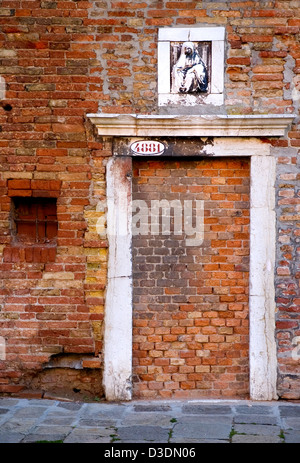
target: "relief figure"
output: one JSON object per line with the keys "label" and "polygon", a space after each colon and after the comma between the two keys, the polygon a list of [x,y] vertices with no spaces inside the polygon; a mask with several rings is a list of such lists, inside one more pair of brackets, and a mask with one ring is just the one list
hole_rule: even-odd
{"label": "relief figure", "polygon": [[207,69],[197,50],[192,42],[184,42],[182,45],[180,57],[174,66],[172,71],[173,75],[173,91],[176,93],[194,93],[207,91],[208,83],[208,76]]}

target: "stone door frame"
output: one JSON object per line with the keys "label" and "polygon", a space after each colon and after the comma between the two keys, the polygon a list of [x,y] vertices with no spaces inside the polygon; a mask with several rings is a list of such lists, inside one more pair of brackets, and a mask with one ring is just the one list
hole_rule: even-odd
{"label": "stone door frame", "polygon": [[[293,117],[288,115],[256,116],[149,116],[92,114],[88,116],[100,136],[119,137],[151,137],[157,140],[162,136],[175,137],[181,136],[212,137],[213,142],[203,147],[198,156],[221,157],[235,157],[246,156],[251,158],[250,181],[250,258],[249,281],[249,339],[250,399],[255,400],[272,400],[277,399],[276,385],[277,381],[277,361],[275,335],[275,290],[274,285],[276,225],[275,200],[276,161],[271,152],[271,146],[257,137],[266,136],[283,136]],[[108,160],[106,173],[107,191],[107,235],[109,243],[108,280],[106,293],[104,341],[104,363],[103,382],[107,400],[132,400],[132,237],[131,224],[132,198],[132,157],[114,155]]]}

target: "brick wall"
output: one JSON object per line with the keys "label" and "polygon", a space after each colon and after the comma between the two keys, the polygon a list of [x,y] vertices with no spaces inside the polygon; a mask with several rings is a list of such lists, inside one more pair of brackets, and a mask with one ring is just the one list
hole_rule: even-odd
{"label": "brick wall", "polygon": [[[158,113],[157,100],[157,28],[165,26],[175,27],[220,25],[226,27],[225,74],[225,105],[214,112],[237,114],[299,113],[300,87],[299,2],[294,0],[198,2],[160,1],[147,2],[85,1],[2,0],[0,7],[0,74],[5,81],[6,93],[0,104],[0,179],[1,209],[0,248],[2,255],[0,328],[7,342],[8,363],[1,362],[0,391],[18,390],[26,372],[37,373],[54,353],[89,353],[92,357],[102,351],[101,337],[106,270],[107,243],[98,239],[95,226],[101,212],[96,209],[97,201],[105,199],[105,159],[111,155],[111,142],[95,137],[85,115],[99,110],[106,113]],[[277,308],[278,388],[281,397],[300,398],[300,380],[299,361],[291,356],[299,335],[299,271],[297,267],[299,233],[297,226],[299,219],[299,160],[299,117],[285,138],[264,140],[272,145],[272,154],[277,158],[276,209],[277,216],[276,295]],[[10,213],[13,194],[43,197],[49,191],[57,200],[58,235],[55,256],[45,262],[38,256],[38,262],[29,262],[22,252],[18,256],[11,250]],[[179,108],[166,108],[167,112],[177,112]]]}
{"label": "brick wall", "polygon": [[[202,245],[187,245],[187,240],[192,233],[183,226],[183,233],[178,235],[172,226],[163,233],[161,227],[158,234],[141,232],[133,238],[134,315],[134,354],[135,394],[142,398],[173,397],[246,397],[248,393],[248,298],[249,240],[249,160],[214,159],[194,161],[134,161],[133,201],[146,201],[150,212],[152,200],[179,201],[183,206],[181,216],[183,221],[184,201],[193,201],[193,214],[196,221],[196,200],[204,200],[204,237]],[[171,209],[171,217],[176,220]]]}
{"label": "brick wall", "polygon": [[[2,1],[0,11],[1,35],[0,72],[6,83],[6,94],[0,109],[1,183],[0,278],[1,282],[0,335],[6,339],[6,362],[0,362],[0,392],[18,392],[28,388],[44,391],[72,393],[74,388],[85,394],[102,395],[100,370],[102,346],[103,301],[106,278],[106,264],[107,242],[99,240],[96,230],[96,223],[100,213],[96,211],[97,202],[103,193],[104,174],[102,144],[93,144],[93,139],[84,124],[86,112],[97,111],[98,89],[101,78],[97,75],[96,44],[91,43],[84,23],[90,4],[85,2]],[[56,198],[58,230],[55,244],[15,243],[12,231],[12,201],[16,198]]]}

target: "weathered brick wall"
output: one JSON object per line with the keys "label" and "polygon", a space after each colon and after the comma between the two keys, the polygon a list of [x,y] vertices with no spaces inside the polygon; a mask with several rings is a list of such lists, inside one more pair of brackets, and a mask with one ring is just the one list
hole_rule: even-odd
{"label": "weathered brick wall", "polygon": [[300,399],[300,366],[299,361],[300,328],[299,257],[299,182],[300,178],[299,169],[299,155],[294,149],[288,148],[284,150],[275,150],[278,157],[277,198],[276,204],[277,220],[277,264],[275,281],[276,287],[276,302],[277,310],[276,333],[278,348],[278,391],[279,397],[290,399]]}
{"label": "weathered brick wall", "polygon": [[[161,161],[155,160],[134,162],[133,201],[146,201],[149,211],[149,220],[153,200],[179,201],[182,206],[181,219],[185,223],[185,201],[193,201],[193,219],[195,228],[197,200],[204,200],[204,232],[202,245],[187,245],[188,240],[191,236],[191,231],[183,226],[183,234],[174,233],[174,224],[163,233],[161,226],[157,235],[142,229],[133,239],[134,317],[134,352],[135,395],[143,398],[208,396],[213,397],[246,397],[249,391],[248,378],[248,283],[249,261],[249,160],[211,159],[198,161]],[[170,213],[174,222],[176,213],[171,209]],[[164,211],[159,211],[161,219]]]}
{"label": "weathered brick wall", "polygon": [[[299,108],[299,98],[293,96],[293,90],[299,90],[299,5],[297,1],[207,1],[193,1],[185,2],[177,1],[123,2],[111,1],[95,2],[90,14],[94,28],[90,30],[90,40],[97,40],[96,52],[102,66],[103,92],[99,106],[104,112],[115,113],[157,113],[157,56],[157,28],[166,27],[202,26],[213,25],[226,27],[226,68],[225,79],[226,97],[225,104],[227,113],[250,114],[254,112],[271,113],[293,112]],[[297,134],[293,133],[291,146],[298,146]]]}
{"label": "weathered brick wall", "polygon": [[[274,113],[299,113],[300,89],[299,43],[300,13],[299,2],[294,0],[280,1],[152,1],[146,2],[82,1],[2,0],[0,4],[0,75],[5,79],[6,94],[0,108],[1,190],[1,250],[3,254],[1,273],[1,335],[7,339],[7,352],[10,364],[1,362],[1,391],[17,390],[22,381],[24,371],[37,372],[53,353],[74,352],[97,354],[101,351],[101,327],[106,277],[106,242],[100,241],[94,226],[100,213],[96,209],[97,202],[105,197],[105,158],[111,154],[110,142],[95,138],[85,117],[86,113],[100,111],[108,113],[158,113],[157,100],[157,28],[165,26],[175,27],[220,25],[226,27],[225,56],[225,105],[214,111],[231,114]],[[299,398],[300,382],[299,361],[291,356],[299,335],[299,274],[297,268],[299,205],[299,118],[285,138],[268,140],[277,159],[277,262],[276,271],[277,337],[279,365],[278,391],[282,397]],[[10,251],[11,241],[9,216],[11,199],[10,187],[19,194],[43,195],[49,191],[57,200],[59,228],[54,261],[29,262],[22,252],[17,256]],[[179,112],[180,108],[166,108],[165,112]]]}
{"label": "weathered brick wall", "polygon": [[[102,394],[99,354],[102,348],[103,295],[105,289],[107,242],[99,240],[96,230],[96,221],[100,214],[96,210],[97,201],[103,195],[104,169],[102,165],[103,153],[101,144],[94,144],[84,124],[85,113],[97,110],[99,78],[97,74],[96,43],[90,43],[84,23],[90,4],[86,2],[2,1],[0,11],[1,34],[0,73],[6,82],[6,93],[0,115],[1,129],[0,141],[1,151],[1,229],[0,233],[1,251],[0,277],[1,285],[0,333],[6,340],[6,362],[0,362],[0,392],[16,392],[33,387],[38,390],[72,392],[74,388],[85,393]],[[13,243],[11,219],[11,202],[13,197],[56,198],[58,227],[56,246]],[[92,371],[97,368],[97,375]]]}

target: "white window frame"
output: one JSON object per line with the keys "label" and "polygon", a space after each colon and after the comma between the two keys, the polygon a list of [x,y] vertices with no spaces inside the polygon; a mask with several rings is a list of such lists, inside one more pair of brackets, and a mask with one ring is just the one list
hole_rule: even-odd
{"label": "white window frame", "polygon": [[[225,42],[225,27],[202,27],[200,28],[160,28],[158,31],[158,102],[159,106],[174,105],[193,106],[201,104],[220,106],[224,104],[224,72]],[[171,93],[171,89],[170,74],[171,70],[170,53],[171,42],[175,41],[190,41],[195,42],[208,41],[212,43],[211,54],[211,73],[210,92],[196,95],[192,94],[177,94]]]}

